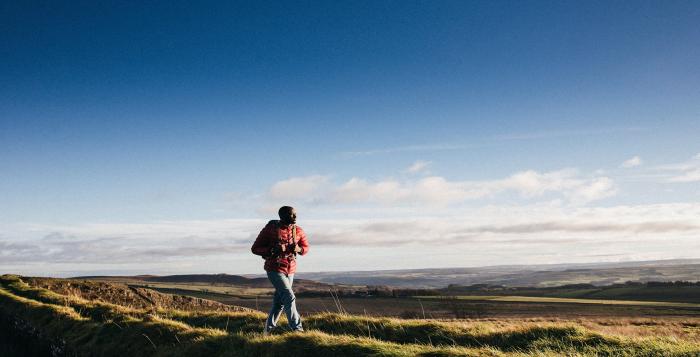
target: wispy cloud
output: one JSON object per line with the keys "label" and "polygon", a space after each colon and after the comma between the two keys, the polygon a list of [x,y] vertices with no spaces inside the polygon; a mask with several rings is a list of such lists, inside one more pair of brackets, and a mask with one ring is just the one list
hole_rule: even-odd
{"label": "wispy cloud", "polygon": [[654,167],[654,170],[669,173],[666,177],[666,182],[673,183],[679,183],[700,182],[700,152],[688,160],[684,162],[662,165]]}
{"label": "wispy cloud", "polygon": [[536,132],[516,133],[497,135],[492,138],[496,140],[530,140],[554,138],[567,137],[589,136],[598,135],[604,135],[618,133],[630,133],[646,131],[647,129],[640,127],[622,127],[618,128],[607,128],[593,129],[571,130],[562,130],[544,131]]}
{"label": "wispy cloud", "polygon": [[[17,237],[12,240],[0,241],[0,256],[3,264],[41,262],[84,264],[90,263],[131,264],[184,258],[188,259],[245,252],[248,249],[264,221],[254,220],[213,220],[211,221],[172,221],[137,224],[88,224],[61,226],[47,225],[36,225],[26,226],[21,230],[15,230]],[[21,237],[22,241],[16,241]]]}
{"label": "wispy cloud", "polygon": [[619,166],[622,168],[631,168],[636,167],[642,165],[643,161],[642,160],[639,156],[635,156],[625,161]]}
{"label": "wispy cloud", "polygon": [[408,173],[414,174],[425,171],[431,163],[431,162],[427,161],[419,160],[415,162],[404,171]]}
{"label": "wispy cloud", "polygon": [[481,147],[490,146],[486,144],[446,144],[431,144],[411,145],[383,148],[355,151],[347,151],[340,154],[346,157],[366,156],[380,154],[411,152],[422,152],[443,151],[462,150]]}
{"label": "wispy cloud", "polygon": [[666,233],[679,232],[700,231],[700,224],[689,221],[667,221],[624,223],[618,223],[608,219],[605,221],[580,223],[580,222],[557,221],[551,222],[543,222],[495,226],[480,226],[467,229],[466,232],[473,233],[525,234],[559,232],[574,233],[624,232],[642,234]]}
{"label": "wispy cloud", "polygon": [[691,182],[700,182],[700,167],[699,169],[695,169],[686,171],[682,173],[681,174],[670,178],[668,182],[686,183]]}
{"label": "wispy cloud", "polygon": [[396,146],[363,150],[347,151],[340,153],[345,157],[352,157],[409,152],[428,152],[445,151],[462,150],[487,147],[498,145],[503,141],[527,140],[548,139],[552,138],[606,135],[617,133],[632,133],[645,131],[648,129],[641,127],[622,127],[618,128],[584,129],[578,130],[557,130],[533,132],[511,133],[496,135],[486,138],[486,140],[479,139],[478,142],[467,143],[427,143],[415,145],[410,145]]}

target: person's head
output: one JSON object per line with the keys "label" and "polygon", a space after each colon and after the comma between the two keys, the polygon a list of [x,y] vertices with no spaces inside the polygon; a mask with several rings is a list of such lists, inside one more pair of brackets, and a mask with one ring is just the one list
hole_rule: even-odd
{"label": "person's head", "polygon": [[295,224],[296,222],[296,211],[293,207],[289,206],[283,206],[278,210],[278,214],[282,223],[285,224]]}

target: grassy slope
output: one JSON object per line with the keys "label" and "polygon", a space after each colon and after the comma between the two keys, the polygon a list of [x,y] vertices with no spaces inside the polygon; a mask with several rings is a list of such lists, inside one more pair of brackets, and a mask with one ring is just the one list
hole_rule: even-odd
{"label": "grassy slope", "polygon": [[700,345],[687,342],[659,339],[626,339],[600,335],[573,325],[551,324],[525,328],[495,329],[482,326],[420,320],[407,320],[328,314],[313,315],[305,318],[306,334],[287,333],[264,336],[259,333],[265,317],[262,313],[247,312],[203,313],[168,310],[152,311],[139,310],[57,294],[44,289],[31,288],[17,276],[1,276],[0,281],[0,314],[21,320],[32,326],[45,341],[64,341],[67,353],[117,355],[176,355],[287,356],[326,355],[346,356],[363,355],[391,356],[526,355],[682,355],[693,356],[700,355]]}

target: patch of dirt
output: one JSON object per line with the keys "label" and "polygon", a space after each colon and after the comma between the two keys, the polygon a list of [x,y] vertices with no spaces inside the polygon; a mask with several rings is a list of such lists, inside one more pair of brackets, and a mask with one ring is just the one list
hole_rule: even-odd
{"label": "patch of dirt", "polygon": [[187,311],[254,311],[248,308],[223,304],[215,301],[186,296],[161,293],[147,288],[129,286],[124,284],[49,278],[23,278],[30,286],[47,289],[59,294],[75,296],[88,300],[100,301],[133,308],[144,309],[153,309],[157,308],[182,310]]}

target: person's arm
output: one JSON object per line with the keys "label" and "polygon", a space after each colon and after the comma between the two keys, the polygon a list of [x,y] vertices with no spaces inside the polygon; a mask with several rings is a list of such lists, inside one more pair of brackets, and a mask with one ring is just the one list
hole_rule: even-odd
{"label": "person's arm", "polygon": [[298,240],[296,248],[296,253],[300,255],[306,255],[309,249],[309,246],[305,232],[299,227],[297,227],[297,235],[299,239]]}
{"label": "person's arm", "polygon": [[270,229],[268,223],[261,231],[257,237],[251,248],[252,253],[258,255],[265,257],[270,255],[271,253],[270,238],[271,234]]}

